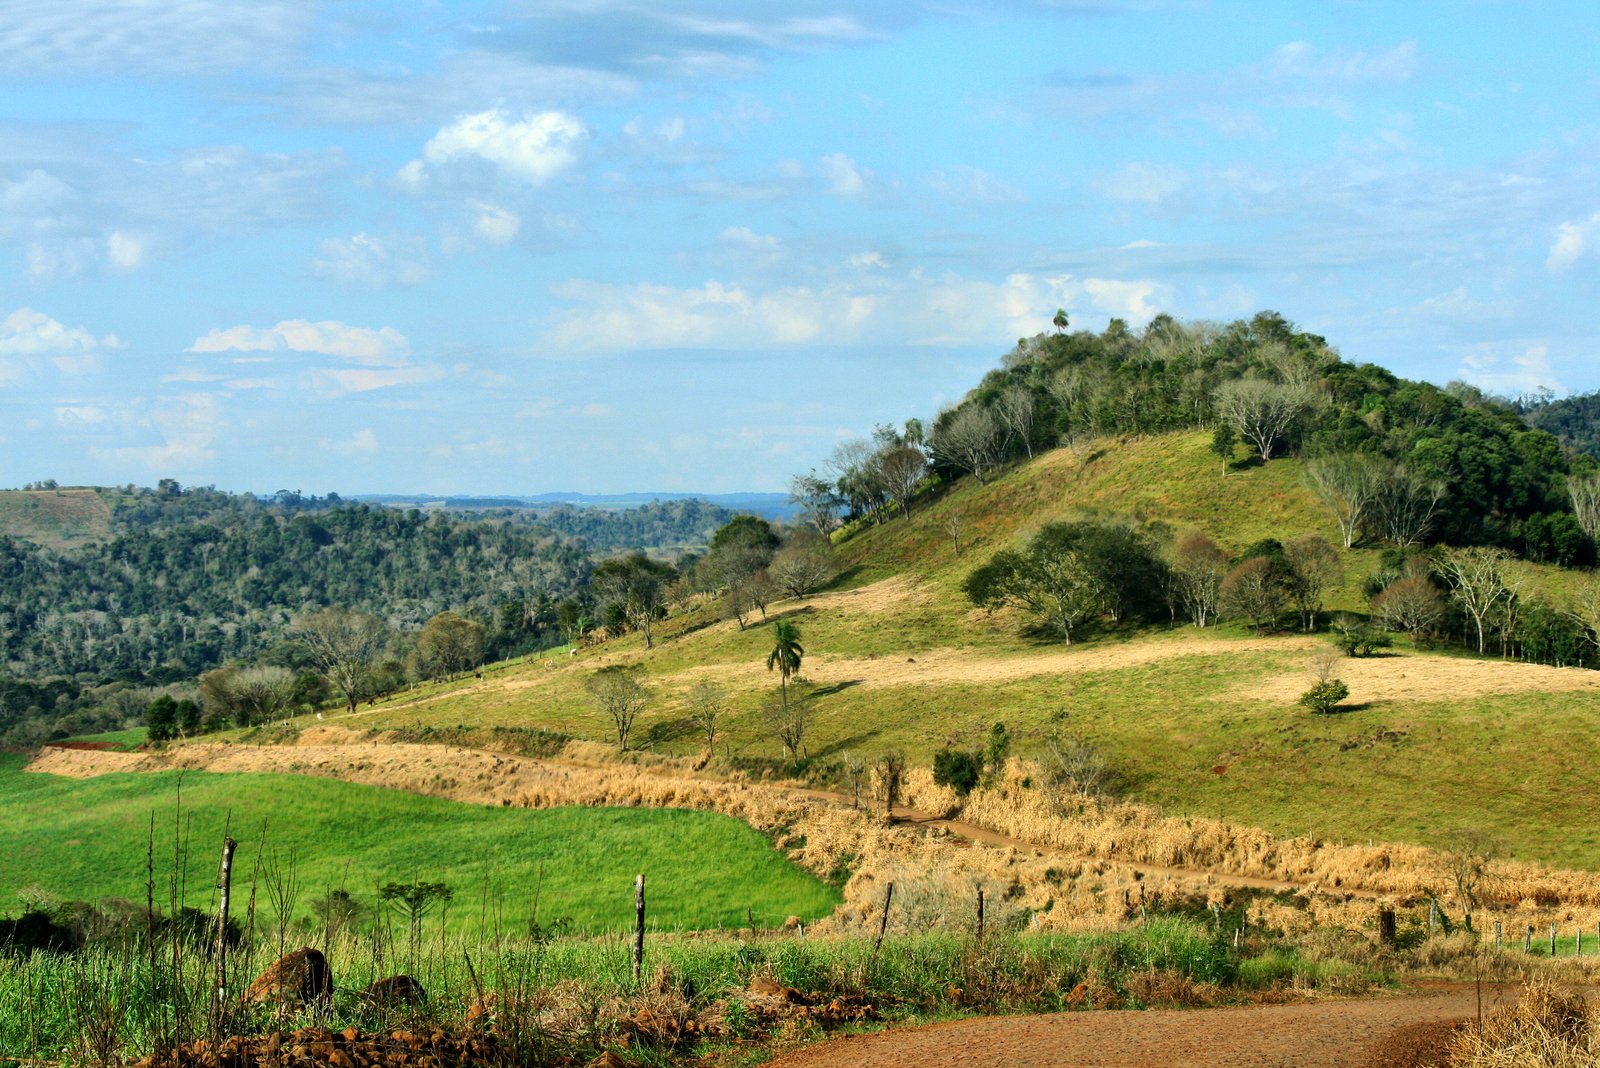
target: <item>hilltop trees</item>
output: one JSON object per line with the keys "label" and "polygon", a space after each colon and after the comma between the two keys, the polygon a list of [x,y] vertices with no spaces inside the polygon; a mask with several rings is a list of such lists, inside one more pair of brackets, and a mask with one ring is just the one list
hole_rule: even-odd
{"label": "hilltop trees", "polygon": [[1312,394],[1304,385],[1275,382],[1257,378],[1244,378],[1224,383],[1217,391],[1214,399],[1218,417],[1234,429],[1241,438],[1252,445],[1263,462],[1267,461],[1293,423],[1311,406]]}
{"label": "hilltop trees", "polygon": [[1470,547],[1447,551],[1440,560],[1439,570],[1451,582],[1453,598],[1471,618],[1476,629],[1478,653],[1485,653],[1487,648],[1486,624],[1498,606],[1510,601],[1515,595],[1505,576],[1504,565],[1510,555],[1503,550],[1485,547]]}

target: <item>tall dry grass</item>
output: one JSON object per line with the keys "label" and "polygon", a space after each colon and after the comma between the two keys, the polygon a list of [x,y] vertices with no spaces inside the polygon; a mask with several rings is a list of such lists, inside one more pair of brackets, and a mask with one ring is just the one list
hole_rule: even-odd
{"label": "tall dry grass", "polygon": [[1594,1008],[1580,996],[1562,990],[1547,981],[1536,980],[1526,985],[1515,1006],[1488,1015],[1480,1027],[1474,1022],[1461,1027],[1450,1044],[1450,1068],[1593,1068],[1600,1063],[1600,1021]]}

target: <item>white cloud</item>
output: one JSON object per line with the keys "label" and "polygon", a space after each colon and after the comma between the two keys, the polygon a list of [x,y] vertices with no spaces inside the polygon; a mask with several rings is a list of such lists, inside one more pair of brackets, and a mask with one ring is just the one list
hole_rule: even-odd
{"label": "white cloud", "polygon": [[828,192],[840,196],[857,196],[863,192],[867,181],[872,175],[872,171],[859,168],[854,160],[842,152],[837,152],[822,157],[819,161],[819,172],[828,185]]}
{"label": "white cloud", "polygon": [[986,171],[968,166],[957,166],[936,172],[929,179],[930,186],[944,198],[955,203],[972,203],[994,205],[1021,203],[1027,199],[1022,190],[1003,181]]}
{"label": "white cloud", "polygon": [[1483,346],[1464,357],[1458,370],[1459,377],[1491,393],[1508,396],[1517,396],[1547,388],[1557,393],[1566,392],[1549,360],[1548,345],[1541,343],[1532,343],[1508,361],[1489,346]]}
{"label": "white cloud", "polygon": [[338,440],[325,438],[319,439],[319,448],[343,455],[374,454],[378,452],[380,447],[377,436],[371,428],[363,428],[347,439]]}
{"label": "white cloud", "polygon": [[1154,281],[1015,274],[997,283],[948,275],[931,278],[915,272],[899,279],[878,274],[821,287],[785,286],[762,291],[712,280],[695,289],[644,283],[621,285],[573,280],[554,287],[554,296],[568,302],[545,337],[547,349],[577,353],[671,349],[729,349],[817,345],[841,346],[913,343],[934,346],[992,343],[995,338],[1031,335],[1047,328],[1049,314],[1057,307],[1086,308],[1141,324],[1153,317],[1163,291]]}
{"label": "white cloud", "polygon": [[59,78],[66,74],[113,75],[202,75],[255,65],[286,53],[312,27],[314,6],[294,0],[159,0],[71,0],[8,0],[0,6],[0,68],[11,74]]}
{"label": "white cloud", "polygon": [[216,394],[192,393],[161,400],[147,406],[139,405],[121,413],[118,422],[124,435],[146,439],[150,443],[118,446],[90,446],[90,456],[120,464],[137,463],[165,475],[178,475],[213,460],[216,454],[212,447],[225,422]]}
{"label": "white cloud", "polygon": [[324,396],[338,396],[350,393],[359,393],[400,386],[421,384],[439,379],[445,372],[433,365],[408,365],[391,368],[320,368],[311,373],[311,382],[315,389]]}
{"label": "white cloud", "polygon": [[747,227],[727,227],[721,233],[721,238],[726,242],[740,246],[754,252],[774,254],[780,250],[782,244],[777,237],[772,235],[759,234]]}
{"label": "white cloud", "polygon": [[859,269],[884,269],[888,266],[882,254],[876,251],[871,251],[851,255],[848,260],[849,266]]}
{"label": "white cloud", "polygon": [[1351,81],[1403,81],[1415,74],[1421,63],[1416,42],[1404,42],[1391,48],[1376,51],[1354,50],[1336,50],[1321,54],[1306,41],[1295,41],[1282,46],[1274,52],[1268,64],[1269,71],[1276,76],[1288,78]]}
{"label": "white cloud", "polygon": [[106,242],[107,256],[112,265],[120,270],[129,271],[134,270],[142,265],[145,252],[143,242],[136,237],[117,231],[109,235]]}
{"label": "white cloud", "polygon": [[83,327],[70,328],[42,313],[23,306],[0,321],[0,356],[58,355],[98,351],[101,347],[116,347],[119,343],[113,334],[99,340]]}
{"label": "white cloud", "polygon": [[576,146],[589,132],[579,120],[561,111],[534,112],[517,122],[500,108],[460,117],[455,122],[440,129],[425,145],[420,159],[411,161],[398,174],[403,183],[415,186],[425,183],[429,168],[472,159],[482,160],[517,178],[534,185],[541,184],[577,160]]}
{"label": "white cloud", "polygon": [[345,284],[374,289],[411,286],[426,280],[432,272],[425,242],[419,237],[408,235],[382,238],[359,232],[347,238],[328,238],[321,243],[319,257],[312,262],[313,272]]}
{"label": "white cloud", "polygon": [[1556,273],[1568,271],[1585,253],[1600,224],[1600,211],[1585,220],[1564,222],[1557,229],[1556,238],[1550,249],[1546,263],[1547,269]]}
{"label": "white cloud", "polygon": [[350,359],[363,364],[382,366],[396,364],[409,349],[407,339],[392,327],[370,328],[348,326],[340,321],[328,320],[314,323],[301,319],[282,321],[270,328],[258,328],[246,325],[214,330],[196,340],[186,351],[198,353],[287,351],[316,353]]}
{"label": "white cloud", "polygon": [[509,209],[485,202],[473,201],[470,206],[478,213],[473,225],[476,233],[485,240],[496,245],[505,245],[514,240],[520,229],[522,222],[521,216]]}
{"label": "white cloud", "polygon": [[91,426],[104,423],[107,417],[105,410],[95,405],[63,405],[55,407],[54,411],[57,422],[65,426],[74,427]]}
{"label": "white cloud", "polygon": [[1131,162],[1102,177],[1095,184],[1102,195],[1111,200],[1157,205],[1183,189],[1189,182],[1187,173],[1175,165],[1160,163]]}
{"label": "white cloud", "polygon": [[614,410],[611,405],[603,403],[588,403],[581,408],[579,414],[586,418],[605,418],[614,415]]}

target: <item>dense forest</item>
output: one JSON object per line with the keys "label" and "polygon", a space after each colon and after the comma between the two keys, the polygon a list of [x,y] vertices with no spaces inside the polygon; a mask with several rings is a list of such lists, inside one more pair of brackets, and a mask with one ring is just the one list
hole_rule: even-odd
{"label": "dense forest", "polygon": [[146,695],[119,699],[116,694],[191,680],[226,663],[273,662],[286,668],[305,668],[304,655],[283,640],[294,618],[324,608],[345,609],[378,617],[396,632],[417,634],[439,613],[453,612],[483,628],[483,655],[503,658],[560,640],[559,607],[579,601],[598,557],[629,548],[704,546],[732,513],[700,501],[658,502],[636,509],[608,511],[557,508],[535,517],[524,513],[448,513],[390,509],[283,491],[265,499],[165,481],[155,489],[110,490],[111,538],[59,551],[15,537],[0,536],[0,733],[27,719],[56,718],[90,706],[134,714]]}

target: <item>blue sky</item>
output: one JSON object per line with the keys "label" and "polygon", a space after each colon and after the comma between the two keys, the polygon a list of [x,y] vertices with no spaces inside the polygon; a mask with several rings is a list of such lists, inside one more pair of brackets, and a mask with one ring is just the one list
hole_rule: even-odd
{"label": "blue sky", "polygon": [[1462,378],[1499,393],[1600,389],[1594,339],[1600,253],[1600,19],[1592,4],[885,0],[879,3],[574,0],[390,3],[325,0],[9,0],[0,7],[0,485],[179,481],[242,490],[479,492],[780,489],[847,437],[953,402],[1019,337],[1042,331],[1059,305],[1077,326],[1101,329],[1111,316],[1227,320],[1268,307],[1325,336],[1346,356],[1440,383]]}

